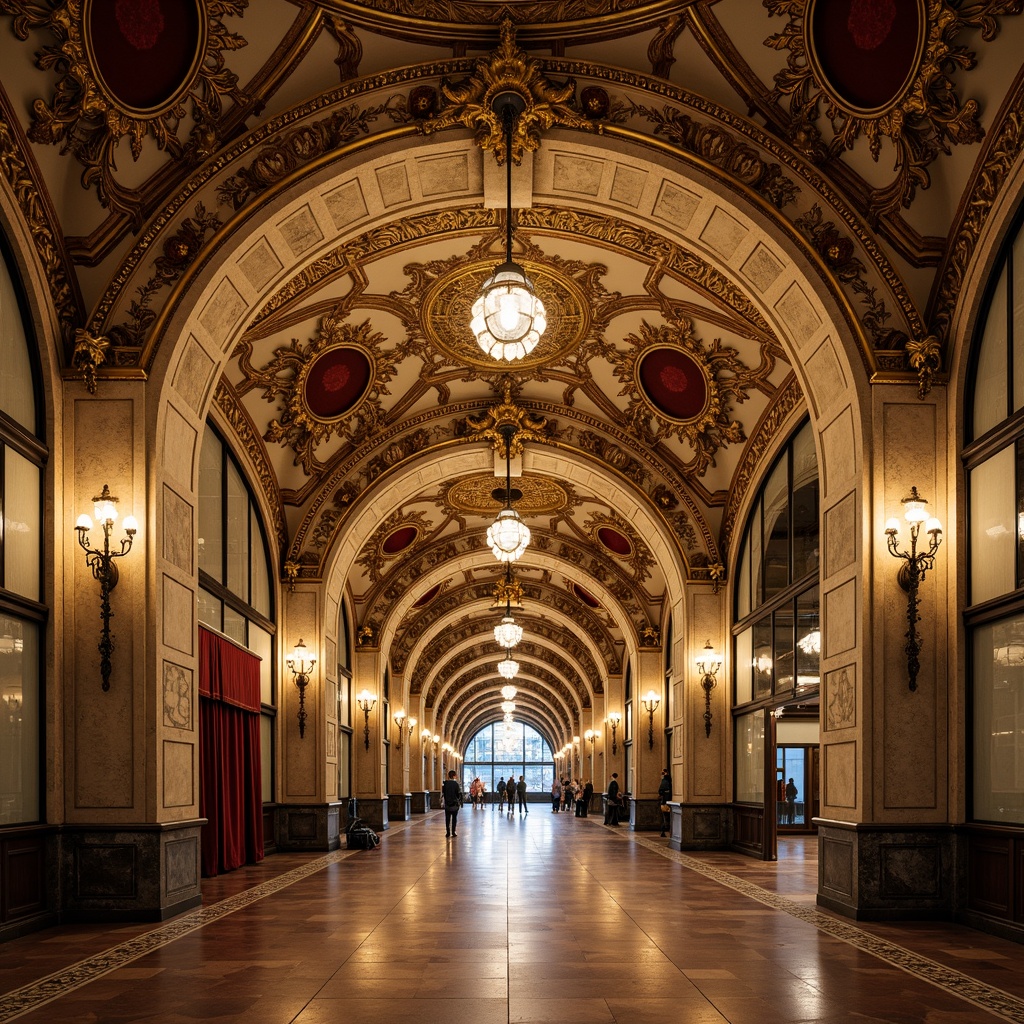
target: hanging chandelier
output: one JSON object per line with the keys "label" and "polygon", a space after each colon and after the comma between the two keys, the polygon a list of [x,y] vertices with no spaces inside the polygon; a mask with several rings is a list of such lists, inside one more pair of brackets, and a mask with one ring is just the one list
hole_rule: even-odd
{"label": "hanging chandelier", "polygon": [[526,357],[537,345],[546,327],[546,311],[524,269],[512,260],[512,142],[515,120],[525,107],[523,99],[515,92],[504,92],[495,97],[493,107],[500,116],[505,130],[506,194],[506,259],[484,283],[472,307],[471,330],[481,350],[493,358],[511,362]]}
{"label": "hanging chandelier", "polygon": [[507,653],[505,658],[497,664],[497,669],[500,676],[505,679],[510,680],[514,678],[517,674],[519,669],[519,663],[512,659],[510,653]]}
{"label": "hanging chandelier", "polygon": [[509,601],[507,606],[506,613],[499,624],[494,627],[494,639],[499,646],[509,649],[513,648],[521,641],[523,634],[523,628],[516,623],[511,613],[511,602]]}
{"label": "hanging chandelier", "polygon": [[500,706],[504,714],[512,715],[516,708],[515,702],[511,700],[504,700]]}
{"label": "hanging chandelier", "polygon": [[510,684],[501,687],[500,693],[503,699],[509,701],[513,700],[518,692],[516,687]]}
{"label": "hanging chandelier", "polygon": [[487,542],[497,560],[507,564],[518,560],[526,550],[530,540],[530,531],[512,505],[511,474],[511,444],[516,432],[516,424],[505,424],[500,428],[505,447],[506,469],[505,507],[499,512],[497,518],[487,531]]}

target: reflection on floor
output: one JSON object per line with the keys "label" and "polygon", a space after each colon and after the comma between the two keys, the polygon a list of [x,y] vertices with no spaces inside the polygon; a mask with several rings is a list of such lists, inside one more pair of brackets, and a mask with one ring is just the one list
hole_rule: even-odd
{"label": "reflection on floor", "polygon": [[536,804],[530,817],[504,815],[492,807],[463,810],[457,838],[444,839],[443,816],[436,813],[391,827],[377,851],[341,851],[323,856],[285,854],[204,884],[204,907],[161,926],[60,927],[0,945],[0,1022],[248,1021],[257,1024],[337,1024],[342,1021],[477,1024],[521,1022],[672,1024],[832,1022],[1024,1022],[1024,946],[949,924],[857,925],[815,907],[816,840],[783,839],[778,863],[766,864],[730,853],[680,854],[668,850],[666,839],[604,827],[598,819],[549,814]]}

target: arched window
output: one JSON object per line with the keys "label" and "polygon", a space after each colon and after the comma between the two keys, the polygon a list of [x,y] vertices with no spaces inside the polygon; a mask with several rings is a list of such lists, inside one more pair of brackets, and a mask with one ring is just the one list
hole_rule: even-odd
{"label": "arched window", "polygon": [[274,721],[276,714],[276,685],[273,648],[275,630],[270,583],[273,574],[257,507],[237,462],[214,429],[207,425],[200,457],[199,536],[199,621],[227,635],[261,657],[261,761],[263,802],[273,801]]}
{"label": "arched window", "polygon": [[735,573],[734,680],[736,800],[760,804],[764,797],[764,708],[778,706],[800,697],[816,700],[820,687],[819,520],[819,479],[811,424],[806,421],[777,456],[759,490],[744,531]]}
{"label": "arched window", "polygon": [[479,730],[467,744],[463,766],[463,784],[468,793],[469,782],[479,776],[484,783],[488,792],[494,792],[497,781],[501,778],[524,776],[529,792],[549,792],[554,780],[554,760],[550,745],[538,731],[526,723],[516,722],[509,729],[502,723],[492,723]]}
{"label": "arched window", "polygon": [[971,774],[968,792],[968,816],[972,821],[1024,825],[1024,414],[1024,233],[1020,216],[990,280],[985,311],[975,336],[966,399],[964,464],[968,501],[968,606],[964,615],[967,632]]}
{"label": "arched window", "polygon": [[43,415],[38,386],[39,370],[27,313],[6,244],[0,238],[0,504],[3,520],[0,535],[0,828],[43,821],[42,707],[43,699],[41,656],[47,609],[43,602],[42,581],[43,550],[42,527],[43,473],[48,451],[43,439]]}

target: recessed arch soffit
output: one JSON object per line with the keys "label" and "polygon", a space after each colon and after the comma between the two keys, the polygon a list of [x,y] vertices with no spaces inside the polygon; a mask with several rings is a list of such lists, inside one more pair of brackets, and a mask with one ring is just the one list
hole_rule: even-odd
{"label": "recessed arch soffit", "polygon": [[[580,720],[578,697],[565,683],[550,670],[539,664],[531,662],[513,681],[520,694],[527,694],[557,709],[557,713],[571,724]],[[486,694],[496,705],[501,703],[500,686],[506,682],[491,671],[486,678],[481,678],[479,670],[470,669],[451,680],[435,704],[435,717],[442,721],[456,701],[461,700],[463,694],[475,695]]]}
{"label": "recessed arch soffit", "polygon": [[[490,687],[485,683],[481,683],[460,690],[446,706],[438,709],[437,719],[450,732],[469,716],[478,714],[481,709],[492,715],[501,715],[500,705],[502,701],[500,695],[486,693]],[[522,690],[515,697],[516,713],[528,709],[547,718],[551,722],[557,722],[569,728],[572,721],[563,708],[559,708],[542,695]]]}
{"label": "recessed arch soffit", "polygon": [[[481,626],[489,627],[496,624],[504,613],[505,603],[494,601],[495,579],[464,583],[451,589],[444,597],[439,597],[400,629],[390,649],[385,652],[394,673],[404,673],[418,644],[446,629],[454,615],[469,612],[478,618]],[[604,621],[589,608],[564,590],[548,586],[542,581],[533,581],[520,574],[515,581],[521,584],[525,607],[514,602],[512,607],[517,620],[525,626],[537,609],[557,611],[567,621],[575,624],[599,655],[607,673],[616,674],[621,670],[621,647]]]}
{"label": "recessed arch soffit", "polygon": [[[517,648],[534,663],[534,671],[547,681],[547,676],[541,676],[537,666],[544,664],[551,676],[551,685],[570,686],[576,691],[574,699],[567,700],[570,706],[588,708],[592,706],[592,694],[603,694],[603,681],[594,669],[593,662],[589,667],[578,657],[581,653],[588,656],[576,642],[571,649],[548,644],[541,634],[527,634]],[[460,638],[453,638],[450,655],[446,655],[444,641],[435,643],[440,659],[426,668],[427,659],[421,659],[409,681],[410,698],[426,692],[424,703],[426,708],[433,708],[441,694],[449,684],[466,666],[483,657],[494,657],[497,649],[492,637],[480,637],[479,633]]]}

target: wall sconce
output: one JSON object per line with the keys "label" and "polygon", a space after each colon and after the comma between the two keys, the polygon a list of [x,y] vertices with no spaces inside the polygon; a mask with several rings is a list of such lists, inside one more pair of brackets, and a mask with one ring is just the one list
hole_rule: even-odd
{"label": "wall sconce", "polygon": [[590,744],[590,754],[588,755],[588,759],[590,767],[590,773],[592,776],[593,770],[593,758],[596,740],[597,738],[597,732],[591,729],[585,730],[584,737],[585,741]]}
{"label": "wall sconce", "polygon": [[304,697],[305,689],[309,682],[309,676],[318,659],[309,653],[301,637],[292,652],[286,659],[286,664],[293,674],[295,684],[299,692],[299,703],[298,718],[300,738],[304,738],[305,721],[307,717],[304,706]]}
{"label": "wall sconce", "polygon": [[417,719],[414,717],[409,717],[406,722],[408,731],[408,738],[411,744],[414,737],[414,730],[417,724]]}
{"label": "wall sconce", "polygon": [[[918,591],[927,571],[933,568],[935,555],[941,543],[942,526],[938,519],[928,516],[925,508],[927,501],[921,497],[915,487],[911,487],[910,495],[901,501],[905,507],[904,518],[910,526],[910,552],[900,550],[897,538],[900,526],[898,519],[894,517],[887,520],[885,527],[888,549],[891,555],[902,560],[898,573],[898,583],[908,594],[907,615],[908,628],[904,635],[907,640],[905,646],[910,690],[915,691],[917,687],[917,678],[920,668],[919,656],[923,641],[916,629],[916,623],[920,620]],[[928,550],[917,551],[917,545],[922,522],[929,539]]]}
{"label": "wall sconce", "polygon": [[398,729],[398,735],[396,749],[402,749],[402,734],[406,716],[404,710],[400,710],[394,714],[393,717]]}
{"label": "wall sconce", "polygon": [[653,750],[654,741],[653,718],[655,712],[660,704],[660,698],[655,691],[652,689],[647,692],[641,703],[649,716],[649,748]]}
{"label": "wall sconce", "polygon": [[110,494],[108,485],[104,484],[100,495],[93,498],[95,516],[103,531],[103,551],[91,547],[88,534],[93,527],[93,520],[85,513],[78,517],[75,527],[80,545],[86,553],[86,561],[95,579],[100,582],[101,594],[101,637],[98,647],[101,657],[100,666],[103,690],[108,691],[110,686],[111,658],[113,651],[113,636],[110,631],[111,611],[109,597],[118,582],[119,574],[115,560],[128,554],[139,526],[134,516],[126,516],[122,522],[126,537],[121,539],[119,551],[111,550],[110,537],[113,525],[117,518],[117,507],[118,499]]}
{"label": "wall sconce", "polygon": [[621,722],[622,718],[621,713],[616,712],[612,712],[607,716],[607,720],[611,728],[612,736],[612,752],[613,756],[617,754],[616,731]]}
{"label": "wall sconce", "polygon": [[435,733],[432,737],[433,751],[436,755],[438,745],[440,741],[440,735]]}
{"label": "wall sconce", "polygon": [[368,721],[370,713],[376,705],[376,696],[367,689],[364,689],[359,692],[357,700],[358,708],[364,712],[364,739],[365,747],[368,751],[370,745],[369,736],[369,728]]}
{"label": "wall sconce", "polygon": [[696,659],[696,667],[701,676],[700,684],[704,692],[705,700],[705,710],[703,716],[705,725],[706,737],[710,736],[712,722],[711,701],[711,694],[716,685],[716,675],[724,660],[723,656],[715,651],[708,640],[705,646],[703,654]]}

